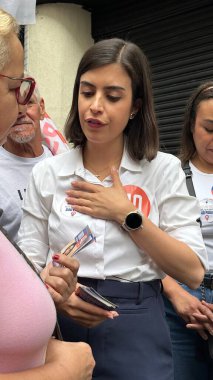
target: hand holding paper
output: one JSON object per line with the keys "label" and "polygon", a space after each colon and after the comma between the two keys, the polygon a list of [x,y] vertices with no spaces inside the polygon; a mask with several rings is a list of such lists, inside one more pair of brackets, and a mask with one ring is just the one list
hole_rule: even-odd
{"label": "hand holding paper", "polygon": [[[85,247],[95,241],[95,237],[90,229],[88,224],[84,229],[77,234],[74,239],[69,242],[61,251],[61,254],[72,257],[82,250]],[[100,294],[93,288],[80,285],[76,290],[75,294],[86,302],[93,304],[106,310],[115,310],[117,307],[117,305],[111,302],[104,297]]]}

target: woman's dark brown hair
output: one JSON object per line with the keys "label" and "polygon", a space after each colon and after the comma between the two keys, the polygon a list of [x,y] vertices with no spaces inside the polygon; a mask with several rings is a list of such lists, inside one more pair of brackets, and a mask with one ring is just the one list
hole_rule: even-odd
{"label": "woman's dark brown hair", "polygon": [[79,119],[78,108],[78,96],[81,76],[86,72],[112,63],[119,63],[125,70],[131,79],[132,84],[133,104],[141,104],[140,108],[134,118],[129,120],[124,131],[126,137],[127,149],[131,157],[135,160],[145,158],[150,161],[155,157],[158,149],[158,131],[154,109],[150,70],[147,58],[139,47],[133,43],[117,38],[113,38],[100,41],[96,43],[86,51],[81,60],[78,69],[74,85],[72,106],[65,126],[65,134],[67,139],[74,144],[74,147],[78,146],[85,147],[86,139],[82,131]]}
{"label": "woman's dark brown hair", "polygon": [[193,132],[195,125],[197,112],[200,102],[208,100],[213,98],[213,82],[208,81],[202,84],[194,90],[189,99],[187,103],[185,112],[184,123],[182,131],[180,151],[180,155],[179,156],[183,164],[192,159],[196,152],[196,148],[194,142],[193,136]]}

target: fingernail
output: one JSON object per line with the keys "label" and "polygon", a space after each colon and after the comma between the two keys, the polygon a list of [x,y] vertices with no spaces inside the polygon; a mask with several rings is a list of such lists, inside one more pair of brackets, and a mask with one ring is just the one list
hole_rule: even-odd
{"label": "fingernail", "polygon": [[108,316],[108,318],[113,319],[119,316],[120,315],[116,312],[111,312]]}
{"label": "fingernail", "polygon": [[61,257],[57,254],[56,254],[51,257],[55,260],[59,260],[59,257]]}
{"label": "fingernail", "polygon": [[49,288],[49,286],[46,282],[45,285],[48,290]]}
{"label": "fingernail", "polygon": [[52,259],[52,263],[53,267],[62,267],[62,265],[60,263],[53,260]]}
{"label": "fingernail", "polygon": [[113,316],[115,317],[119,317],[119,314],[118,313],[114,313]]}

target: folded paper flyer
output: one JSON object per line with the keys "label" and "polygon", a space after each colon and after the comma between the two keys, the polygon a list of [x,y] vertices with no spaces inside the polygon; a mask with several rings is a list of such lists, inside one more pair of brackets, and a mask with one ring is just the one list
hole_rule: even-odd
{"label": "folded paper flyer", "polygon": [[91,231],[88,225],[84,228],[84,229],[77,234],[74,239],[69,242],[61,251],[61,253],[66,255],[69,256],[73,256],[78,253],[78,252],[89,244],[90,244],[95,241],[95,237]]}

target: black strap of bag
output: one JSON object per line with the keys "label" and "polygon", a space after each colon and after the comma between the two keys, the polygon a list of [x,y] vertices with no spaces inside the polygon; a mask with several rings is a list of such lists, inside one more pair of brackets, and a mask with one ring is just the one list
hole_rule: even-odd
{"label": "black strap of bag", "polygon": [[[189,194],[190,195],[196,197],[196,195],[192,179],[192,172],[188,160],[182,168],[184,170],[186,178],[186,183]],[[197,220],[200,224],[201,227],[201,221],[199,217]]]}
{"label": "black strap of bag", "polygon": [[187,161],[183,167],[184,173],[185,171],[186,180],[186,184],[188,189],[189,195],[196,197],[196,192],[195,194],[194,186],[192,180],[192,173],[191,169],[189,165],[189,161],[188,163]]}
{"label": "black strap of bag", "polygon": [[[10,242],[15,248],[21,256],[23,256],[24,259],[31,268],[37,275],[42,282],[44,281],[41,279],[39,271],[38,271],[34,265],[26,255],[16,243],[10,238],[8,234],[2,226],[0,224],[0,230],[4,235]],[[54,337],[59,340],[63,340],[62,334],[57,320],[56,325],[53,334]],[[0,218],[4,210],[0,209]]]}

